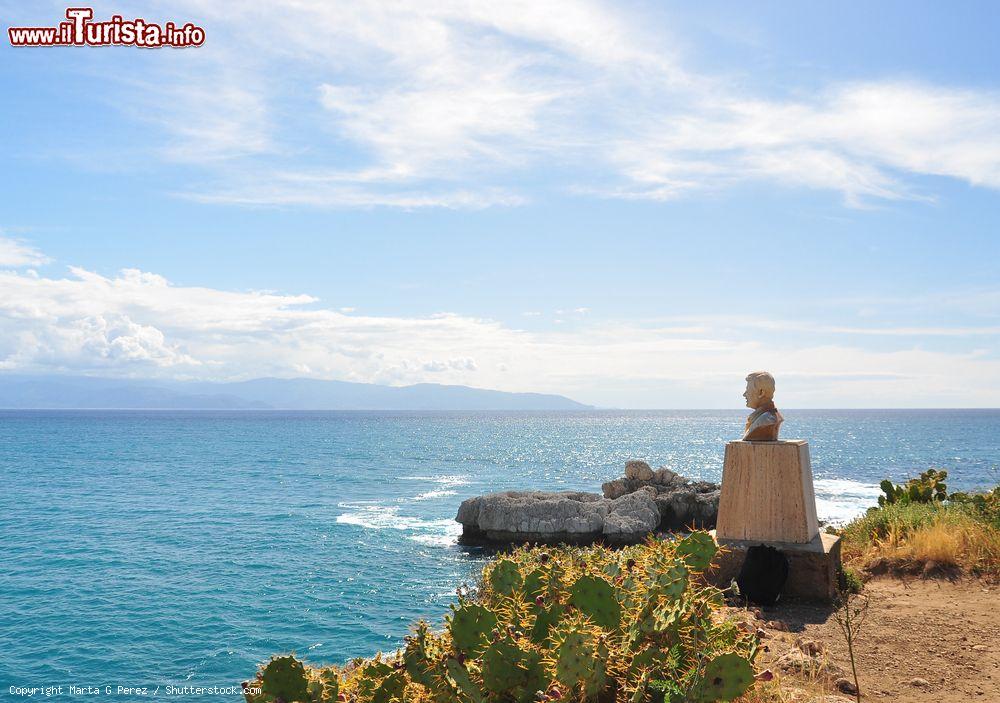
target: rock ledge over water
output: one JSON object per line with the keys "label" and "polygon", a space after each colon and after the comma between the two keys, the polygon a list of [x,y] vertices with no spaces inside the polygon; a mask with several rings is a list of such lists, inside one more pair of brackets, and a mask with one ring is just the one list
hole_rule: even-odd
{"label": "rock ledge over water", "polygon": [[464,527],[460,542],[471,544],[494,543],[558,543],[587,544],[595,542],[618,544],[639,542],[652,532],[680,529],[693,525],[699,527],[713,527],[718,512],[719,486],[708,482],[691,482],[665,467],[654,472],[645,461],[631,461],[626,464],[625,477],[603,484],[603,495],[585,492],[507,491],[469,498],[461,504],[456,519]]}

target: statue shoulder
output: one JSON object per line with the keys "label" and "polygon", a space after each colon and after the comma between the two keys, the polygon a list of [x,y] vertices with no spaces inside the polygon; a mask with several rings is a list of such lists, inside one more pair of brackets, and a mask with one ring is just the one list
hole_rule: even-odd
{"label": "statue shoulder", "polygon": [[776,408],[761,412],[748,421],[744,434],[743,439],[752,441],[767,440],[775,440],[777,439],[780,426],[783,421],[783,418]]}
{"label": "statue shoulder", "polygon": [[757,416],[750,424],[749,429],[751,430],[755,428],[772,425],[781,422],[781,417],[777,410],[768,410]]}

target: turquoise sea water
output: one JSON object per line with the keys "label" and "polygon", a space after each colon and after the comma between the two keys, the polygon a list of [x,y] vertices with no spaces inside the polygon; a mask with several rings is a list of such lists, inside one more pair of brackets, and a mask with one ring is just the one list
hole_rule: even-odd
{"label": "turquoise sea water", "polygon": [[[16,699],[9,686],[64,686],[62,699],[71,700],[68,685],[113,687],[105,700],[143,700],[140,696],[116,693],[116,686],[143,686],[165,699],[167,686],[229,686],[251,676],[257,663],[272,653],[292,650],[314,663],[333,663],[395,647],[416,617],[440,619],[458,584],[473,580],[483,554],[456,546],[455,510],[463,498],[487,491],[522,488],[599,490],[600,483],[620,475],[627,458],[643,458],[695,478],[719,480],[724,442],[739,435],[745,411],[700,411],[466,414],[375,413],[49,412],[0,411],[0,699]],[[820,517],[843,519],[873,503],[883,476],[901,480],[930,465],[949,469],[951,488],[966,489],[1000,483],[1000,411],[789,411],[782,436],[810,440]],[[185,700],[240,700],[239,695],[174,695]]]}

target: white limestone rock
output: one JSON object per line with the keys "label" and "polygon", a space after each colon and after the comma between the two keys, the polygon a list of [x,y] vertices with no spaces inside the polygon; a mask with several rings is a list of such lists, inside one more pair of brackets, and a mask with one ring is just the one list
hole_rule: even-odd
{"label": "white limestone rock", "polygon": [[509,491],[470,498],[460,505],[456,519],[463,525],[463,542],[560,542],[587,543],[603,539],[616,542],[638,542],[655,530],[659,523],[659,513],[649,492],[631,493],[617,500],[609,500],[597,494],[576,492]]}
{"label": "white limestone rock", "polygon": [[611,541],[633,541],[636,536],[648,534],[656,530],[660,522],[660,516],[651,493],[645,490],[641,490],[610,501],[609,509],[603,525],[603,534]]}
{"label": "white limestone rock", "polygon": [[460,505],[456,520],[463,525],[462,541],[466,543],[517,543],[546,542],[589,543],[600,540],[619,543],[638,542],[657,530],[685,529],[690,526],[711,527],[716,523],[720,490],[716,484],[689,481],[666,467],[654,472],[645,461],[633,460],[626,464],[624,477],[602,484],[602,495],[583,492],[508,491],[470,498]]}
{"label": "white limestone rock", "polygon": [[602,484],[602,490],[604,497],[612,500],[628,494],[630,490],[626,479],[615,479],[615,480],[608,482]]}
{"label": "white limestone rock", "polygon": [[633,479],[641,481],[650,481],[654,479],[654,474],[649,464],[644,461],[638,460],[631,460],[626,463],[625,472],[625,478],[629,479]]}
{"label": "white limestone rock", "polygon": [[662,467],[655,471],[655,482],[662,485],[668,485],[680,478],[677,473],[665,467]]}

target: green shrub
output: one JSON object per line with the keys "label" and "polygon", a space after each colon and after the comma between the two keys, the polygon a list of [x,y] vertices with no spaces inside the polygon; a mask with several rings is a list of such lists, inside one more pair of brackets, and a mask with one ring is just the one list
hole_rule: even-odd
{"label": "green shrub", "polygon": [[949,502],[966,506],[977,516],[1000,529],[1000,486],[996,486],[991,491],[984,493],[975,493],[971,494],[962,492],[954,493],[949,496]]}
{"label": "green shrub", "polygon": [[486,565],[476,595],[459,597],[441,631],[433,631],[426,622],[418,623],[401,651],[367,660],[356,660],[346,667],[307,668],[293,675],[285,657],[274,659],[257,673],[264,693],[246,696],[249,703],[271,703],[277,684],[268,680],[271,668],[281,671],[280,690],[308,690],[308,703],[342,700],[357,703],[525,703],[545,700],[656,702],[733,700],[754,683],[753,663],[758,647],[757,636],[713,615],[723,603],[721,590],[701,584],[693,575],[707,567],[716,553],[715,543],[707,533],[696,533],[678,542],[656,540],[618,550],[603,548],[520,549]]}
{"label": "green shrub", "polygon": [[1000,490],[995,489],[989,493],[974,495],[953,494],[947,501],[917,502],[898,502],[871,509],[864,515],[854,520],[842,529],[844,559],[865,567],[875,567],[917,573],[952,573],[962,571],[991,578],[1000,577],[1000,511],[996,510]]}
{"label": "green shrub", "polygon": [[918,477],[911,479],[903,486],[895,485],[888,479],[881,481],[880,486],[885,495],[878,498],[879,507],[894,504],[927,503],[944,501],[947,497],[947,487],[944,482],[947,477],[947,472],[943,470],[939,471],[928,469]]}
{"label": "green shrub", "polygon": [[898,534],[904,536],[934,521],[938,516],[942,506],[932,503],[896,503],[869,509],[865,514],[855,519],[843,528],[842,533],[845,545],[866,545],[886,538],[891,534]]}
{"label": "green shrub", "polygon": [[860,593],[863,589],[863,582],[858,571],[849,566],[844,565],[838,572],[838,585],[841,593],[851,593],[855,594]]}

